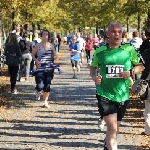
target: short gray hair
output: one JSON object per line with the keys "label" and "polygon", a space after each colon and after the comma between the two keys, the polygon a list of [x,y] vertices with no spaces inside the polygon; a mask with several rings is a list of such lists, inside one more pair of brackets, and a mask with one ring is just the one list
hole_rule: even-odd
{"label": "short gray hair", "polygon": [[108,30],[107,28],[108,32],[113,25],[117,25],[121,27],[121,31],[122,30],[122,26],[119,22],[115,21],[113,21],[109,23],[108,26]]}

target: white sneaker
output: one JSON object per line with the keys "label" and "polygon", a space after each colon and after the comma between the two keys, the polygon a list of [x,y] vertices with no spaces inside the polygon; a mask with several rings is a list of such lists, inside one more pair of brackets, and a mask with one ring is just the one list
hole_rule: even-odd
{"label": "white sneaker", "polygon": [[105,122],[103,119],[98,119],[98,127],[102,130],[103,130],[106,123]]}
{"label": "white sneaker", "polygon": [[24,82],[25,80],[26,79],[22,78],[21,77],[20,82]]}
{"label": "white sneaker", "polygon": [[11,91],[12,96],[13,94],[15,94],[13,95],[18,94],[17,89],[13,90],[15,91]]}
{"label": "white sneaker", "polygon": [[41,92],[37,92],[36,95],[35,99],[39,101],[40,100]]}
{"label": "white sneaker", "polygon": [[50,106],[46,100],[43,104],[43,107],[50,108]]}

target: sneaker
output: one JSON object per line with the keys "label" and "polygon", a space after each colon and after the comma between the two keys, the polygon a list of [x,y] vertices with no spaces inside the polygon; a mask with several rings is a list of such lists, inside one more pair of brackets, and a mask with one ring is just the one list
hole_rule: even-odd
{"label": "sneaker", "polygon": [[10,93],[12,94],[18,94],[17,89],[15,89],[15,90]]}
{"label": "sneaker", "polygon": [[21,81],[19,82],[24,82],[26,80],[23,78],[19,80]]}
{"label": "sneaker", "polygon": [[73,79],[77,79],[76,74],[75,76],[74,74]]}
{"label": "sneaker", "polygon": [[41,92],[37,92],[36,94],[36,98],[35,99],[39,101],[40,100]]}
{"label": "sneaker", "polygon": [[47,101],[43,103],[43,107],[50,108],[50,106]]}
{"label": "sneaker", "polygon": [[28,78],[25,78],[25,82],[29,82]]}
{"label": "sneaker", "polygon": [[104,139],[104,150],[108,150],[108,148],[106,146],[106,139]]}
{"label": "sneaker", "polygon": [[105,121],[103,119],[99,119],[98,122],[98,127],[102,130],[103,130],[105,125]]}

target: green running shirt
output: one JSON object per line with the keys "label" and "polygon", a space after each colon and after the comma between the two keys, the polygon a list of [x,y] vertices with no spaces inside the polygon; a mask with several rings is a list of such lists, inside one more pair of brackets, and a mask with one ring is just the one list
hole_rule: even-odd
{"label": "green running shirt", "polygon": [[102,77],[102,80],[100,85],[98,86],[97,90],[97,94],[101,96],[109,99],[110,101],[121,102],[128,100],[129,100],[129,88],[130,80],[129,78],[125,79],[121,77],[119,77],[119,72],[125,71],[129,71],[133,66],[138,64],[140,60],[139,56],[135,48],[129,44],[122,44],[121,46],[115,49],[108,48],[108,46],[106,45],[96,49],[91,65],[91,66],[96,68],[100,68],[100,73]]}

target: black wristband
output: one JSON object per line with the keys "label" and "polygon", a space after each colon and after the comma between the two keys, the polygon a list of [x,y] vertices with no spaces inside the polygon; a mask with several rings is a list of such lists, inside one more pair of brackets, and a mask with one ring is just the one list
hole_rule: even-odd
{"label": "black wristband", "polygon": [[130,75],[133,79],[134,76],[134,72],[133,69],[130,69]]}

